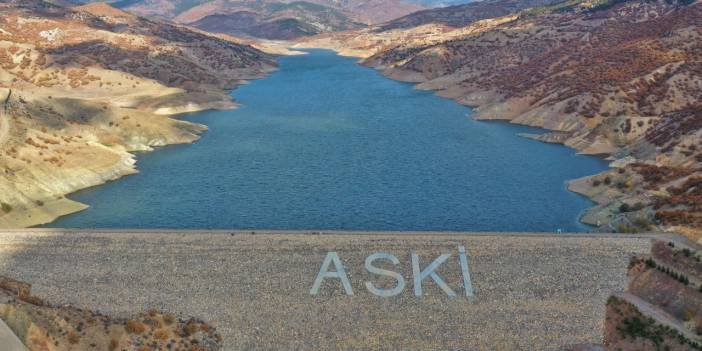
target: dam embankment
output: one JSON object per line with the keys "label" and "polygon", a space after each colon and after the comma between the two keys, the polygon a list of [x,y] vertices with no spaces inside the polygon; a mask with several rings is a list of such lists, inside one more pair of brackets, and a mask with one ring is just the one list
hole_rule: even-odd
{"label": "dam embankment", "polygon": [[[477,233],[321,232],[221,231],[91,231],[32,229],[0,232],[0,274],[33,284],[32,293],[54,304],[68,304],[123,317],[153,308],[206,320],[221,331],[227,349],[373,349],[380,345],[393,345],[399,349],[526,349],[555,350],[566,344],[601,341],[606,298],[615,292],[623,291],[627,283],[626,271],[631,255],[649,253],[652,238],[679,240],[670,235]],[[385,298],[374,295],[365,287],[368,280],[380,288],[393,288],[397,280],[369,273],[364,264],[369,256],[380,251],[394,255],[398,264],[376,259],[374,265],[400,273],[406,285],[397,295]],[[415,296],[411,253],[416,254],[422,270],[443,253],[451,255],[435,271],[458,296],[450,298],[430,276],[422,280],[422,296]],[[309,293],[328,252],[335,252],[344,266],[354,295],[347,295],[339,279],[325,278],[316,296]],[[474,298],[465,298],[458,247],[466,248]]]}

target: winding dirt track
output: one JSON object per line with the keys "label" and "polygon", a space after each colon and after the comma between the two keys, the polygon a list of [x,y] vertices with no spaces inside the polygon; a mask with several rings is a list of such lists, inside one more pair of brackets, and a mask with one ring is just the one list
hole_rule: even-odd
{"label": "winding dirt track", "polygon": [[651,304],[637,296],[626,292],[620,292],[615,294],[616,296],[625,300],[632,304],[642,313],[646,316],[654,318],[658,323],[669,326],[690,340],[699,340],[699,336],[691,332],[678,320],[657,306]]}

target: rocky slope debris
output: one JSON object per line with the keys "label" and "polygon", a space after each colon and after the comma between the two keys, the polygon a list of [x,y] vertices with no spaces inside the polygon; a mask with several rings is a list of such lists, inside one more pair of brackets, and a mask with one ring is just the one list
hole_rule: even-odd
{"label": "rocky slope debris", "polygon": [[188,350],[211,351],[221,350],[222,338],[215,328],[203,321],[193,318],[184,319],[156,310],[150,310],[130,318],[116,318],[92,311],[70,306],[53,306],[39,298],[30,294],[31,285],[0,276],[0,317],[27,347],[31,351],[98,350],[115,351]]}

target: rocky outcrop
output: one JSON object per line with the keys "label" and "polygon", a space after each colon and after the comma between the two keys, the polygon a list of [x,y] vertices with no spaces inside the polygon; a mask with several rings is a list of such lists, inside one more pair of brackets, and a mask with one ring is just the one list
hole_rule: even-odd
{"label": "rocky outcrop", "polygon": [[131,351],[144,350],[170,350],[174,349],[212,351],[221,350],[221,337],[213,327],[202,321],[193,318],[185,319],[155,310],[151,310],[128,319],[114,318],[97,312],[69,306],[53,306],[30,294],[31,285],[4,277],[0,277],[0,317],[25,345],[31,351],[98,350],[127,350]]}

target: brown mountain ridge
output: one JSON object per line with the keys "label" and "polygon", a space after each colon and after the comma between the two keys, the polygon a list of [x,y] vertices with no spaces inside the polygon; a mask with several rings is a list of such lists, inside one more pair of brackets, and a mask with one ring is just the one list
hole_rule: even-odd
{"label": "brown mountain ridge", "polygon": [[585,154],[602,155],[613,160],[613,171],[571,183],[571,189],[591,197],[599,205],[582,217],[584,221],[608,231],[644,231],[657,227],[668,230],[681,230],[699,239],[702,226],[702,199],[699,179],[702,175],[700,147],[702,107],[702,3],[688,1],[567,1],[547,6],[521,10],[505,16],[481,20],[461,26],[443,9],[431,10],[419,16],[433,19],[415,27],[403,28],[407,20],[368,29],[316,37],[299,45],[336,49],[345,54],[363,57],[365,65],[377,68],[391,78],[419,83],[418,88],[432,90],[470,106],[474,106],[476,119],[496,119],[545,128],[553,132],[534,137],[542,141],[563,143]]}

